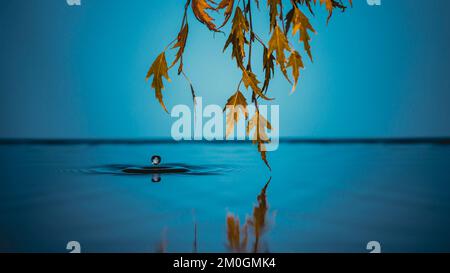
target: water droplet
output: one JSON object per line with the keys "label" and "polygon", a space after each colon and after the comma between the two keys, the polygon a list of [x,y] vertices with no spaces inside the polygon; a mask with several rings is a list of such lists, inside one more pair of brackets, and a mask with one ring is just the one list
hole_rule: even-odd
{"label": "water droplet", "polygon": [[153,174],[152,178],[152,182],[154,183],[158,183],[161,182],[161,178],[159,174]]}
{"label": "water droplet", "polygon": [[159,165],[161,162],[161,157],[157,155],[153,155],[155,156],[152,156],[151,161],[151,163],[155,166]]}

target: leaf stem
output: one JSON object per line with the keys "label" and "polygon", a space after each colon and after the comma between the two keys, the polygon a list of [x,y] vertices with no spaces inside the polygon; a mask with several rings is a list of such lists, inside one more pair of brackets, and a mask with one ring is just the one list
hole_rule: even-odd
{"label": "leaf stem", "polygon": [[164,52],[167,51],[170,46],[177,41],[177,38],[173,39],[164,49]]}
{"label": "leaf stem", "polygon": [[248,60],[247,69],[251,71],[251,67],[252,51],[252,45],[254,41],[255,37],[253,30],[252,10],[251,5],[251,0],[248,0],[247,9],[248,9],[249,19],[250,30],[249,49],[249,55]]}
{"label": "leaf stem", "polygon": [[184,71],[181,71],[181,73],[188,82],[190,86],[192,97],[195,105],[195,100],[196,96],[194,88],[192,83],[188,76],[186,75]]}

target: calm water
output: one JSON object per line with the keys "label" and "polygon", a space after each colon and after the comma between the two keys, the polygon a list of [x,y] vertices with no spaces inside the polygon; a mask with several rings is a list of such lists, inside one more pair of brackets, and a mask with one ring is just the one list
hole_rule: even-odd
{"label": "calm water", "polygon": [[[29,252],[66,252],[67,241],[80,241],[83,252],[218,252],[241,251],[280,252],[367,252],[366,243],[375,240],[380,242],[384,252],[423,252],[450,251],[450,145],[335,145],[283,144],[278,151],[268,155],[273,171],[269,172],[261,162],[254,146],[245,144],[156,144],[134,145],[0,145],[0,251]],[[149,165],[152,154],[160,155],[163,161],[162,166],[185,169],[185,172],[160,175],[123,173],[123,168],[139,169]]]}

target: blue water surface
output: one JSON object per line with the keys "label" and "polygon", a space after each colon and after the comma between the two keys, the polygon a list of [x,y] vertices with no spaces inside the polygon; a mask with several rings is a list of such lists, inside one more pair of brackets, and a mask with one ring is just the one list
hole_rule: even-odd
{"label": "blue water surface", "polygon": [[[221,252],[239,251],[278,252],[367,252],[366,246],[369,241],[380,241],[383,252],[450,252],[450,145],[328,145],[281,143],[279,150],[268,154],[272,172],[261,161],[255,146],[249,144],[205,143],[155,143],[151,144],[95,145],[0,145],[0,252],[68,252],[65,245],[70,241],[79,241],[83,252]],[[129,174],[122,172],[123,168],[141,168],[150,165],[150,157],[156,153],[162,157],[162,166],[179,166],[190,169],[189,173],[161,174],[155,183],[154,174]],[[233,244],[227,219],[240,219],[240,249]],[[262,189],[270,179],[265,193]],[[247,243],[243,242],[246,233],[248,237]]]}

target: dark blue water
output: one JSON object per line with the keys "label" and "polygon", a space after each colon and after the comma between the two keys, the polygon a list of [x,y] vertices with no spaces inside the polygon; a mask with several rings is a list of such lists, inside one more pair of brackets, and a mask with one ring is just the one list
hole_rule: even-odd
{"label": "dark blue water", "polygon": [[[282,143],[278,151],[268,155],[273,171],[269,172],[260,159],[254,146],[245,144],[170,144],[156,143],[135,145],[0,145],[0,252],[68,252],[65,245],[70,241],[79,241],[83,252],[222,252],[237,251],[280,252],[367,252],[366,245],[368,241],[380,241],[383,252],[450,252],[450,145],[413,145],[349,144],[331,145]],[[162,167],[184,169],[181,173],[159,173],[156,178],[152,172],[125,173],[124,169],[131,168],[139,170],[150,166],[150,157],[155,154],[162,156]]]}

